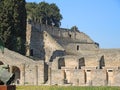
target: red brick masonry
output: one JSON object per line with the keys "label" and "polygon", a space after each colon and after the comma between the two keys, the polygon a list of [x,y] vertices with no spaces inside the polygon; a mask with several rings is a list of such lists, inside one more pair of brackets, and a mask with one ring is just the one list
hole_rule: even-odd
{"label": "red brick masonry", "polygon": [[16,86],[14,85],[0,85],[0,90],[16,90]]}

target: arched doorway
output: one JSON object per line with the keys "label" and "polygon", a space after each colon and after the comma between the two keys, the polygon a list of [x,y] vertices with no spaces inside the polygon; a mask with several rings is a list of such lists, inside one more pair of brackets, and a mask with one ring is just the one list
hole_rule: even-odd
{"label": "arched doorway", "polygon": [[20,69],[16,66],[12,66],[12,73],[16,74],[15,75],[14,83],[16,84],[20,84]]}

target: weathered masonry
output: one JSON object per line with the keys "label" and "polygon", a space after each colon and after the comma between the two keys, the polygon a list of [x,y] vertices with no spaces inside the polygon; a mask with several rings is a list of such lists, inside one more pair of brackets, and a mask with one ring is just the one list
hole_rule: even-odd
{"label": "weathered masonry", "polygon": [[120,86],[120,49],[103,49],[99,48],[99,44],[93,41],[89,36],[84,33],[77,30],[73,30],[61,28],[58,28],[40,24],[33,22],[28,22],[27,24],[26,39],[26,56],[23,56],[7,49],[5,49],[5,53],[3,55],[0,51],[0,65],[4,64],[8,64],[9,66],[9,71],[15,73],[15,79],[13,83],[13,84],[20,85],[64,85],[85,86]]}

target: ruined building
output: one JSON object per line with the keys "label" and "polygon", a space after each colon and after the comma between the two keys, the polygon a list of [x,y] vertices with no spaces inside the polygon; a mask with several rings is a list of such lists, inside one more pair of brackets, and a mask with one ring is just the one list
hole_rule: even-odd
{"label": "ruined building", "polygon": [[26,42],[26,56],[23,56],[10,50],[6,49],[4,54],[0,53],[0,65],[5,64],[9,64],[9,71],[15,73],[15,79],[13,83],[13,84],[22,85],[66,85],[87,86],[120,86],[120,49],[101,49],[99,48],[99,44],[95,42],[88,36],[84,33],[77,30],[72,30],[60,28],[53,27],[36,23],[30,22],[27,23]]}

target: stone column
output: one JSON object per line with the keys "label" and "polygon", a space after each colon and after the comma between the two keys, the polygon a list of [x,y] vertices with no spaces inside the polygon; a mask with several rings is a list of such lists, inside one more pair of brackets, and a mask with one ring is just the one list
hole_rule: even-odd
{"label": "stone column", "polygon": [[9,67],[9,71],[11,74],[13,70],[13,66],[10,65]]}
{"label": "stone column", "polygon": [[38,85],[40,85],[44,83],[44,63],[40,64],[38,66]]}
{"label": "stone column", "polygon": [[66,70],[66,77],[67,83],[71,83],[71,74],[70,70]]}
{"label": "stone column", "polygon": [[30,46],[28,45],[26,45],[26,56],[30,56]]}
{"label": "stone column", "polygon": [[111,69],[109,70],[107,70],[107,75],[108,85],[111,86],[114,82],[114,76],[113,72],[115,72]]}
{"label": "stone column", "polygon": [[34,78],[34,85],[38,85],[38,67],[39,66],[35,65]]}
{"label": "stone column", "polygon": [[20,76],[20,84],[23,85],[25,84],[25,64],[21,64],[20,73],[21,71]]}
{"label": "stone column", "polygon": [[51,67],[49,67],[48,70],[48,77],[49,85],[53,84],[52,83],[52,82],[51,79],[52,81],[52,77],[51,73],[52,75],[51,71]]}

